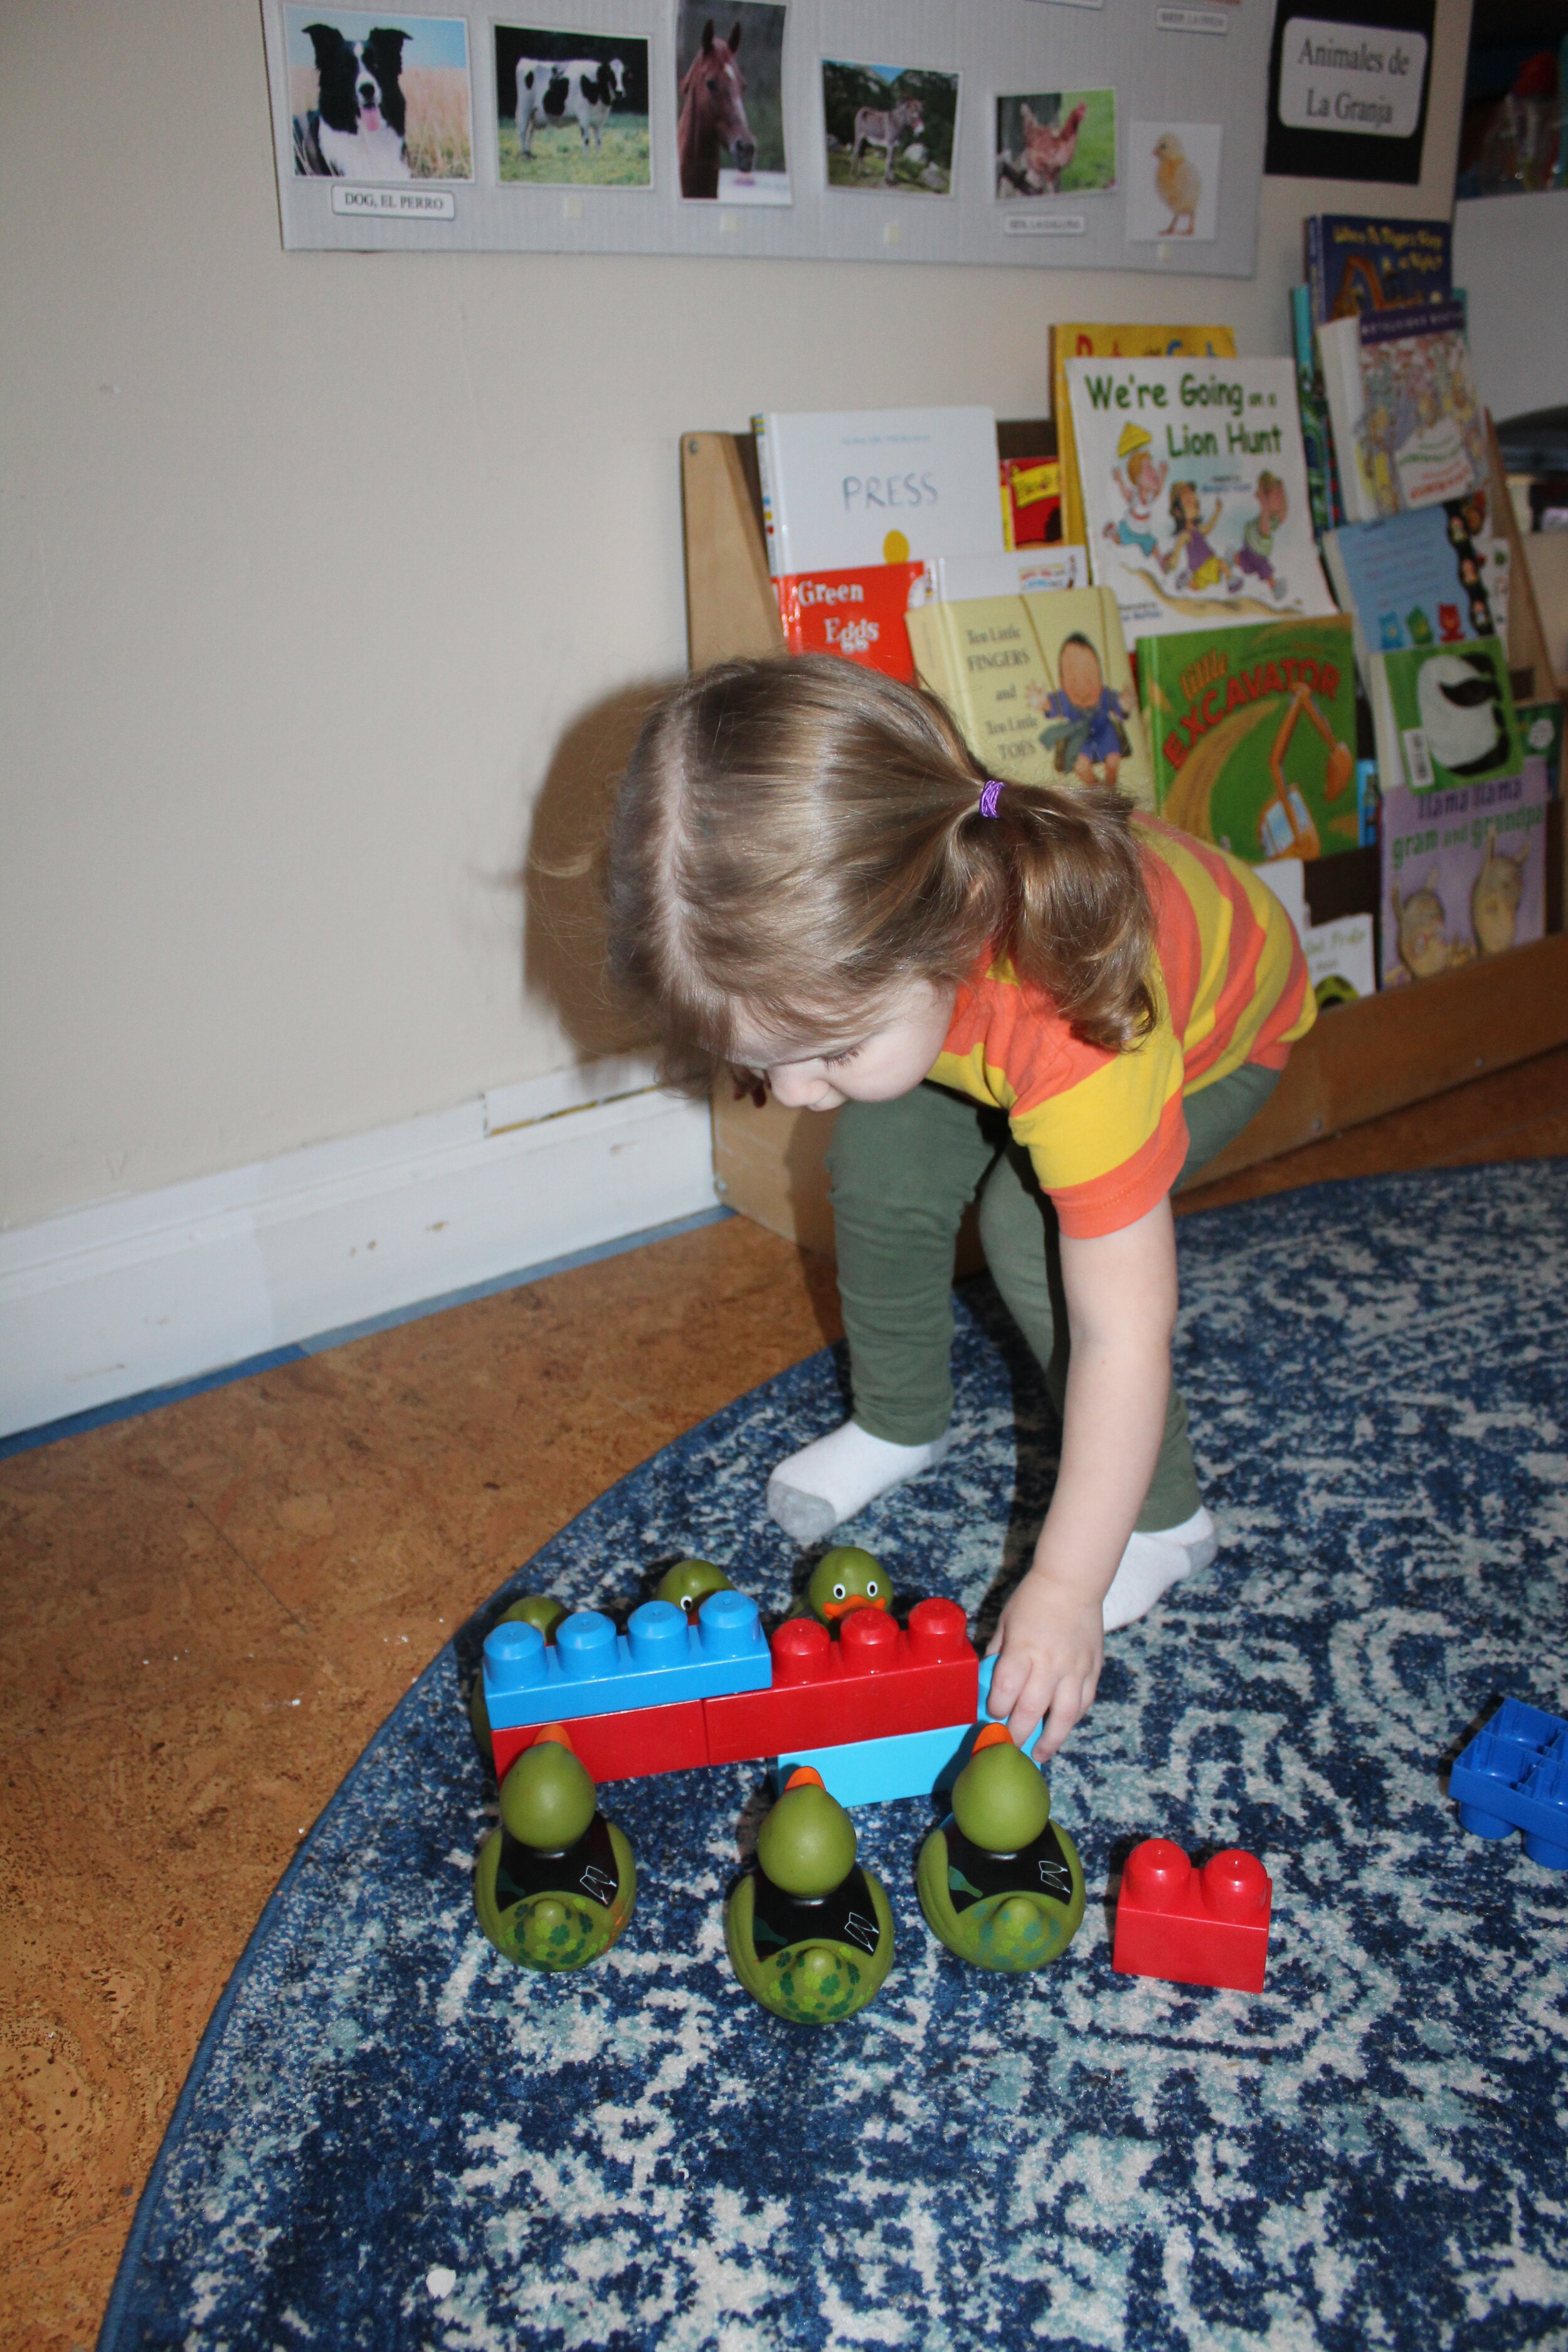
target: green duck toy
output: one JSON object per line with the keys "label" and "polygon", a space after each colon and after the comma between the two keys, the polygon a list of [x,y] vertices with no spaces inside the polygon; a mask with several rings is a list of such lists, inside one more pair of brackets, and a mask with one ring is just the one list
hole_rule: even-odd
{"label": "green duck toy", "polygon": [[[531,1594],[523,1596],[502,1612],[496,1622],[526,1622],[536,1626],[547,1643],[552,1641],[555,1627],[567,1613],[563,1604],[549,1596]],[[491,1772],[494,1769],[492,1735],[484,1694],[483,1669],[476,1671],[469,1701],[470,1727],[484,1763]]]}
{"label": "green duck toy", "polygon": [[733,1590],[732,1582],[722,1570],[709,1561],[695,1558],[680,1559],[665,1572],[657,1588],[656,1598],[681,1606],[689,1622],[696,1617],[703,1601],[714,1591]]}
{"label": "green duck toy", "polygon": [[788,1613],[793,1617],[811,1613],[831,1629],[853,1611],[867,1606],[888,1613],[892,1608],[891,1581],[876,1558],[859,1547],[844,1546],[827,1551],[813,1571],[803,1596]]}
{"label": "green duck toy", "polygon": [[725,1906],[725,1936],[731,1964],[744,1989],[773,2013],[791,2021],[816,2024],[849,2017],[870,2003],[887,1978],[893,1957],[893,1919],[886,1894],[878,1880],[857,1864],[857,1833],[847,1811],[828,1794],[818,1773],[805,1766],[795,1771],[760,1828],[756,1869],[742,1877]]}
{"label": "green duck toy", "polygon": [[1002,1723],[981,1729],[972,1756],[953,1786],[951,1814],[923,1843],[917,1867],[917,1888],[922,1911],[935,1936],[961,1958],[983,1968],[1017,1973],[1034,1969],[1064,1952],[1083,1917],[1086,1895],[1080,1860],[1070,1838],[1049,1822],[1050,1797],[1042,1771],[1014,1745]]}
{"label": "green duck toy", "polygon": [[473,1899],[483,1933],[508,1959],[540,1971],[557,1972],[579,1969],[608,1949],[619,1937],[634,1910],[637,1874],[632,1850],[623,1832],[597,1811],[595,1784],[572,1748],[565,1727],[551,1726],[515,1761],[500,1788],[500,1825],[485,1843],[476,1867]]}

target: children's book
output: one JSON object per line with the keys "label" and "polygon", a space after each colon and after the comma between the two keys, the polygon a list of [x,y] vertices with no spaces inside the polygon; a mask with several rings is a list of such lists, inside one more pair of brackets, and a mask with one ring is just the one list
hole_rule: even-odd
{"label": "children's book", "polygon": [[906,681],[913,681],[915,672],[904,619],[911,596],[925,593],[925,566],[911,562],[791,575],[773,582],[790,653],[830,653]]}
{"label": "children's book", "polygon": [[1310,217],[1305,224],[1306,258],[1313,317],[1318,324],[1415,302],[1447,299],[1451,290],[1452,235],[1447,221],[1421,221],[1321,215]]}
{"label": "children's book", "polygon": [[1055,325],[1051,331],[1052,415],[1057,425],[1063,505],[1062,539],[1079,545],[1085,541],[1085,518],[1065,369],[1067,359],[1102,356],[1141,357],[1178,354],[1231,359],[1235,355],[1234,331],[1224,326],[1079,323]]}
{"label": "children's book", "polygon": [[1292,362],[1288,360],[1072,359],[1067,362],[1068,394],[1085,504],[1091,574],[1115,593],[1129,638],[1280,614],[1328,614],[1334,609],[1314,543]]}
{"label": "children's book", "polygon": [[1464,305],[1451,300],[1343,319],[1319,329],[1318,339],[1341,488],[1348,520],[1364,522],[1444,499],[1467,497],[1487,482],[1487,457],[1482,414],[1474,387],[1464,329]]}
{"label": "children's book", "polygon": [[1372,656],[1370,695],[1381,782],[1385,803],[1391,788],[1403,785],[1418,794],[1463,789],[1520,773],[1525,757],[1504,649],[1497,636],[1486,636],[1456,646],[1418,646]]}
{"label": "children's book", "polygon": [[1011,551],[1061,541],[1061,522],[1060,465],[1056,457],[1001,458],[999,467],[1005,546]]}
{"label": "children's book", "polygon": [[1129,663],[1114,598],[1102,589],[1088,589],[928,604],[908,614],[909,635],[921,679],[948,705],[973,751],[995,776],[1024,782],[1079,782],[1113,786],[1147,810],[1153,807],[1151,771]]}
{"label": "children's book", "polygon": [[1312,859],[1358,847],[1362,828],[1355,782],[1355,711],[1352,632],[1343,615],[1165,634],[1138,642],[1138,664],[1158,809],[1172,824],[1255,865],[1286,856]]}
{"label": "children's book", "polygon": [[938,554],[1002,550],[994,415],[987,407],[773,414],[754,417],[769,567],[774,577],[931,559]]}
{"label": "children's book", "polygon": [[1544,783],[1540,774],[1519,773],[1488,783],[1421,794],[1399,784],[1384,795],[1382,856],[1382,985],[1389,988],[1428,978],[1544,936],[1546,854]]}
{"label": "children's book", "polygon": [[914,600],[947,603],[1002,595],[1016,595],[1090,586],[1086,549],[1066,543],[1016,550],[998,554],[943,556],[926,567],[927,594]]}
{"label": "children's book", "polygon": [[1342,917],[1332,921],[1308,927],[1302,940],[1309,976],[1320,1009],[1373,994],[1376,988],[1376,977],[1373,916],[1364,913]]}
{"label": "children's book", "polygon": [[1291,289],[1292,334],[1304,456],[1314,531],[1319,540],[1342,519],[1325,395],[1310,306],[1310,289],[1299,285]]}
{"label": "children's book", "polygon": [[1340,604],[1353,619],[1358,667],[1370,696],[1372,655],[1412,646],[1458,643],[1496,633],[1486,585],[1486,493],[1418,509],[1377,522],[1348,525],[1325,536],[1322,552]]}

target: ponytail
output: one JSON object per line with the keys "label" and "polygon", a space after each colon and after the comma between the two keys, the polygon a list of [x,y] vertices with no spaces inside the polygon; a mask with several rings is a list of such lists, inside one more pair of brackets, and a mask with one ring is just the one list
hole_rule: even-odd
{"label": "ponytail", "polygon": [[644,724],[619,794],[607,856],[611,972],[651,1011],[671,1069],[731,1056],[738,1036],[839,1034],[919,982],[962,982],[988,950],[1044,995],[1085,1042],[1113,1053],[1134,1047],[1156,1018],[1151,971],[1155,929],[1129,803],[1103,788],[1007,782],[985,815],[979,803],[987,777],[935,697],[830,656],[720,665],[672,690]]}

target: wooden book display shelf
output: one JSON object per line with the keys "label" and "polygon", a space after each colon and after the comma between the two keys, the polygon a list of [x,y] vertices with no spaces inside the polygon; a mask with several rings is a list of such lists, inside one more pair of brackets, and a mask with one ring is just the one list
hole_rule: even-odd
{"label": "wooden book display shelf", "polygon": [[[1203,1171],[1205,1183],[1568,1042],[1568,937],[1562,935],[1562,873],[1552,872],[1548,884],[1548,938],[1433,979],[1330,1010],[1294,1053],[1278,1089],[1243,1136]],[[784,652],[784,635],[767,568],[753,440],[750,435],[695,431],[681,436],[681,459],[689,656],[694,670],[723,659]],[[832,1118],[733,1098],[731,1086],[721,1080],[713,1102],[715,1171],[721,1197],[732,1208],[815,1252],[832,1255],[833,1234],[825,1165]],[[1556,692],[1544,635],[1493,436],[1494,507],[1512,541],[1512,590],[1508,647],[1517,696],[1544,699]],[[998,427],[1003,455],[1026,454],[1048,444],[1049,425],[1031,422]],[[1562,809],[1549,811],[1553,867],[1563,861]]]}

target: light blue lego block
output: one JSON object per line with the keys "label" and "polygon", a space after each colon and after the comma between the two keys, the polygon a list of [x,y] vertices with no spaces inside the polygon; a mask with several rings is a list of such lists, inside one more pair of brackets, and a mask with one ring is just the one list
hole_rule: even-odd
{"label": "light blue lego block", "polygon": [[909,1797],[931,1797],[951,1786],[971,1750],[977,1726],[971,1724],[801,1751],[777,1760],[771,1769],[776,1792],[781,1791],[791,1772],[805,1765],[817,1770],[828,1793],[845,1806],[888,1802]]}
{"label": "light blue lego block", "polygon": [[1470,1833],[1495,1840],[1520,1831],[1527,1854],[1549,1869],[1568,1870],[1568,1722],[1510,1697],[1468,1745],[1451,1769],[1449,1793],[1458,1805],[1459,1822]]}
{"label": "light blue lego block", "polygon": [[510,1620],[495,1626],[485,1642],[483,1670],[486,1706],[494,1730],[676,1704],[770,1687],[773,1660],[752,1598],[730,1590],[710,1595],[693,1623],[674,1602],[653,1601],[632,1612],[626,1634],[617,1634],[612,1620],[599,1612],[576,1612],[560,1622],[552,1644],[530,1623]]}
{"label": "light blue lego block", "polygon": [[[775,1793],[781,1791],[790,1773],[804,1765],[817,1770],[829,1794],[845,1806],[892,1801],[908,1797],[936,1797],[949,1790],[970,1757],[978,1730],[992,1720],[986,1706],[994,1659],[986,1659],[980,1667],[978,1711],[975,1723],[795,1752],[775,1761],[772,1769]],[[1023,1745],[1031,1748],[1043,1725],[1037,1722]]]}

